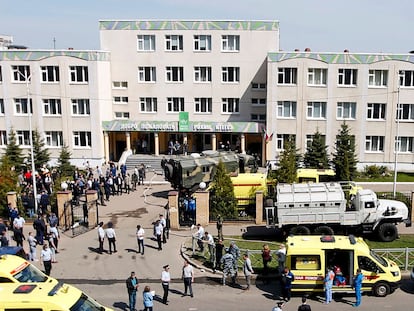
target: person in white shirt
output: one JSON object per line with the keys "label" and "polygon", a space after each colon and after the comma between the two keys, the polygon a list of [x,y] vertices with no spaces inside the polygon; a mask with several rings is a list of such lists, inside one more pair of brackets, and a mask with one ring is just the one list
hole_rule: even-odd
{"label": "person in white shirt", "polygon": [[154,230],[155,228],[155,233],[157,241],[159,251],[162,250],[162,240],[163,228],[164,228],[159,220],[157,220],[156,224]]}
{"label": "person in white shirt", "polygon": [[138,253],[141,253],[141,255],[144,255],[144,240],[145,232],[143,228],[139,225],[137,225],[136,236],[137,236],[138,248]]}
{"label": "person in white shirt", "polygon": [[103,228],[103,222],[100,222],[98,226],[98,234],[99,246],[98,251],[101,255],[104,250],[103,247],[104,244],[105,232]]}
{"label": "person in white shirt", "polygon": [[166,237],[167,225],[166,220],[162,214],[160,214],[159,217],[160,223],[161,223],[163,227],[162,242],[162,243],[166,243]]}
{"label": "person in white shirt", "polygon": [[184,263],[183,269],[182,276],[184,283],[185,292],[183,296],[187,296],[187,291],[189,290],[190,295],[193,299],[193,295],[192,284],[194,281],[194,272],[193,267],[189,264],[188,260],[185,260]]}
{"label": "person in white shirt", "polygon": [[213,236],[206,231],[204,235],[204,242],[207,243],[210,256],[210,262],[213,267],[214,267],[215,257],[215,242]]}
{"label": "person in white shirt", "polygon": [[161,276],[162,285],[164,293],[163,296],[163,300],[162,300],[164,304],[168,305],[168,298],[169,284],[171,280],[171,278],[169,270],[169,265],[164,265],[166,266],[163,266],[164,271],[163,269]]}
{"label": "person in white shirt", "polygon": [[112,254],[112,247],[115,254],[117,252],[116,247],[116,236],[115,231],[113,228],[113,223],[111,222],[108,223],[108,227],[105,231],[107,239],[108,237],[109,249],[109,254]]}
{"label": "person in white shirt", "polygon": [[52,253],[47,243],[45,243],[41,252],[41,257],[42,263],[45,269],[45,274],[49,276],[52,268]]}
{"label": "person in white shirt", "polygon": [[204,229],[201,225],[202,224],[197,224],[197,229],[198,229],[196,233],[195,232],[195,236],[197,239],[197,245],[199,246],[200,252],[203,252],[204,250],[203,239],[205,234],[205,230]]}

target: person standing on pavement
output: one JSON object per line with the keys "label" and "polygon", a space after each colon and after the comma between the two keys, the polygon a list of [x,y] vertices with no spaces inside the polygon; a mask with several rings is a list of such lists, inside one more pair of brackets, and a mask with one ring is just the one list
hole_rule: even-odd
{"label": "person standing on pavement", "polygon": [[159,219],[158,221],[157,219],[154,229],[157,241],[158,246],[158,250],[161,251],[162,249],[162,241],[163,227]]}
{"label": "person standing on pavement", "polygon": [[234,267],[233,268],[236,275],[237,277],[238,271],[238,263],[240,256],[240,250],[239,248],[234,241],[231,241],[230,244],[229,250],[230,252],[233,256],[234,260],[233,265],[234,263]]}
{"label": "person standing on pavement", "polygon": [[311,308],[309,304],[307,304],[307,300],[306,296],[303,296],[302,299],[302,304],[298,307],[298,311],[311,311]]}
{"label": "person standing on pavement", "polygon": [[149,286],[145,286],[143,293],[143,298],[144,310],[142,311],[152,311],[153,309],[153,296],[152,294]]}
{"label": "person standing on pavement", "polygon": [[35,237],[39,245],[43,245],[44,238],[46,230],[46,225],[44,219],[42,218],[44,217],[39,214],[37,217],[37,218],[33,223],[33,228],[34,228],[36,232],[36,236]]}
{"label": "person standing on pavement", "polygon": [[139,287],[139,283],[137,278],[135,274],[135,272],[131,272],[130,276],[128,277],[126,281],[126,285],[128,293],[129,299],[129,307],[130,311],[136,311],[136,307],[135,309],[136,303],[136,294]]}
{"label": "person standing on pavement", "polygon": [[195,237],[197,240],[197,244],[201,253],[205,252],[204,251],[204,247],[203,243],[204,233],[205,233],[204,228],[200,225],[202,224],[197,224],[197,232],[195,233]]}
{"label": "person standing on pavement", "polygon": [[32,261],[38,261],[36,254],[36,250],[37,242],[36,238],[34,237],[32,232],[29,232],[28,236],[29,254],[29,260]]}
{"label": "person standing on pavement", "polygon": [[277,252],[278,267],[278,271],[279,275],[282,275],[285,267],[286,253],[286,249],[284,244],[280,244],[279,249]]}
{"label": "person standing on pavement", "polygon": [[244,261],[243,270],[245,276],[246,282],[246,288],[245,286],[244,290],[250,290],[251,278],[251,277],[254,272],[251,263],[251,261],[247,253],[246,252],[243,256]]}
{"label": "person standing on pavement", "polygon": [[234,261],[234,258],[229,249],[225,252],[227,253],[221,258],[220,264],[221,263],[223,267],[223,274],[222,285],[225,285],[227,276],[230,275],[232,280],[231,284],[234,285],[235,283]]}
{"label": "person standing on pavement", "polygon": [[138,246],[138,253],[141,253],[141,255],[144,255],[144,238],[145,232],[141,225],[137,225],[136,233]]}
{"label": "person standing on pavement", "polygon": [[328,304],[332,301],[332,291],[333,283],[335,275],[330,266],[329,268],[328,266],[324,280],[325,298],[325,303]]}
{"label": "person standing on pavement", "polygon": [[100,222],[98,225],[98,234],[99,246],[98,251],[101,255],[104,250],[103,248],[105,236],[105,230],[103,228],[103,222]]}
{"label": "person standing on pavement", "polygon": [[291,295],[292,283],[294,280],[294,276],[292,272],[290,271],[288,267],[285,267],[281,279],[281,283],[283,299],[286,301],[288,301],[291,299]]}
{"label": "person standing on pavement", "polygon": [[52,268],[52,253],[48,245],[48,243],[45,243],[41,252],[41,260],[45,270],[45,274],[49,276]]}
{"label": "person standing on pavement", "polygon": [[220,269],[221,263],[221,259],[223,256],[224,245],[222,240],[220,238],[215,245],[215,264],[213,272],[215,272],[216,269]]}
{"label": "person standing on pavement", "polygon": [[187,296],[187,292],[189,291],[191,297],[193,298],[193,295],[192,284],[194,281],[194,272],[193,268],[189,263],[187,259],[186,261],[185,259],[182,273],[182,277],[184,284],[184,295],[182,296]]}
{"label": "person standing on pavement", "polygon": [[162,238],[162,243],[166,244],[166,237],[167,225],[166,218],[165,220],[164,215],[160,214],[159,216],[159,220],[163,227]]}
{"label": "person standing on pavement", "polygon": [[113,228],[113,224],[112,222],[108,222],[108,227],[105,231],[107,239],[108,237],[109,249],[109,254],[112,254],[112,247],[115,254],[117,252],[116,247],[116,234],[114,229]]}
{"label": "person standing on pavement", "polygon": [[263,275],[266,276],[267,276],[269,269],[268,265],[271,261],[272,257],[270,248],[269,248],[268,244],[264,244],[263,246],[262,253],[263,271]]}
{"label": "person standing on pavement", "polygon": [[162,271],[161,278],[163,290],[163,298],[162,302],[166,305],[168,305],[168,300],[169,284],[171,280],[171,278],[169,270],[169,265],[166,265],[162,267],[164,270]]}
{"label": "person standing on pavement", "polygon": [[207,232],[205,232],[204,237],[205,243],[207,243],[208,247],[209,254],[210,256],[209,260],[212,267],[214,268],[215,258],[215,244],[213,236]]}
{"label": "person standing on pavement", "polygon": [[277,302],[276,306],[272,308],[272,311],[281,311],[284,309],[282,309],[284,305],[285,304],[281,301],[279,302]]}
{"label": "person standing on pavement", "polygon": [[364,277],[361,271],[362,270],[358,268],[357,271],[357,275],[354,277],[353,284],[352,288],[353,287],[355,291],[356,300],[355,304],[353,304],[354,307],[358,307],[361,303],[361,292],[362,282]]}

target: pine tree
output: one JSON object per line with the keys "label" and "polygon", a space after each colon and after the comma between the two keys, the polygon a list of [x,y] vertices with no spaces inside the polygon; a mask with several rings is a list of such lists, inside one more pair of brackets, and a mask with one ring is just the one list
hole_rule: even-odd
{"label": "pine tree", "polygon": [[350,130],[347,124],[344,122],[339,130],[336,138],[335,151],[333,154],[333,162],[337,180],[348,181],[352,180],[355,178],[357,171],[357,166],[356,168],[358,162],[355,151],[355,139],[353,135],[350,135]]}
{"label": "pine tree", "polygon": [[5,152],[4,156],[7,156],[9,164],[15,167],[16,171],[20,171],[21,168],[23,164],[24,158],[22,154],[22,150],[18,144],[17,143],[16,133],[12,128],[9,133],[8,138],[8,143]]}
{"label": "pine tree", "polygon": [[318,129],[313,136],[311,143],[307,146],[306,151],[304,157],[304,164],[306,168],[322,169],[326,169],[330,168],[327,147],[325,144],[325,139],[321,134]]}
{"label": "pine tree", "polygon": [[298,153],[298,149],[296,149],[295,140],[293,136],[289,136],[289,138],[284,141],[284,149],[281,154],[279,163],[280,167],[276,172],[276,178],[278,182],[287,183],[292,183],[296,181],[296,173],[301,156]]}
{"label": "pine tree", "polygon": [[6,154],[1,158],[0,173],[0,217],[8,217],[7,202],[7,193],[11,191],[18,191],[17,186],[18,180],[16,172],[13,168],[13,166],[8,156]]}
{"label": "pine tree", "polygon": [[50,154],[48,150],[45,147],[44,139],[39,135],[41,134],[37,131],[39,130],[34,130],[33,133],[33,152],[35,165],[35,169],[38,170],[44,165],[45,165],[49,162],[50,158]]}
{"label": "pine tree", "polygon": [[234,219],[237,215],[237,204],[236,199],[234,193],[234,188],[230,177],[225,167],[224,163],[220,161],[213,179],[211,189],[210,212],[212,217],[217,218],[219,214],[225,219]]}
{"label": "pine tree", "polygon": [[67,145],[65,144],[64,144],[59,155],[58,162],[58,170],[62,178],[66,177],[70,177],[72,176],[75,169],[75,166],[71,165],[70,161],[71,155],[71,154]]}

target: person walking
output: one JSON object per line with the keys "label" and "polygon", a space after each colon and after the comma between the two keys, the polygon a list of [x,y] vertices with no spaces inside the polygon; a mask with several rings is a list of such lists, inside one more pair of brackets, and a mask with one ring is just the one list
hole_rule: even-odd
{"label": "person walking", "polygon": [[108,227],[105,231],[107,239],[108,237],[109,249],[109,254],[112,254],[112,247],[115,254],[117,252],[116,247],[116,234],[114,229],[113,228],[113,224],[112,222],[108,222]]}
{"label": "person walking", "polygon": [[324,280],[325,298],[325,303],[328,304],[332,301],[332,290],[335,273],[333,272],[331,267],[328,267],[326,273]]}
{"label": "person walking", "polygon": [[28,237],[29,253],[29,260],[32,261],[38,261],[36,254],[36,250],[37,242],[36,238],[34,237],[32,232],[29,232]]}
{"label": "person walking", "polygon": [[168,305],[168,301],[169,285],[171,278],[169,270],[169,265],[162,266],[164,270],[162,271],[161,278],[163,290],[163,298],[162,302],[166,305]]}
{"label": "person walking", "polygon": [[99,246],[98,250],[99,254],[103,254],[101,253],[105,250],[103,248],[105,236],[105,230],[103,228],[103,222],[100,222],[98,225],[98,234]]}
{"label": "person walking", "polygon": [[162,249],[162,241],[163,227],[160,221],[161,220],[157,220],[154,229],[158,246],[158,250],[161,251]]}
{"label": "person walking", "polygon": [[191,297],[193,298],[193,295],[192,284],[194,281],[194,272],[193,267],[189,264],[188,260],[185,260],[184,263],[182,274],[182,278],[184,282],[184,295],[182,296],[187,296],[187,292],[189,291]]}
{"label": "person walking", "polygon": [[291,295],[292,283],[294,280],[294,276],[292,272],[290,271],[288,267],[285,267],[284,270],[281,280],[283,300],[288,301],[291,299]]}
{"label": "person walking", "polygon": [[48,243],[45,243],[41,252],[41,261],[43,265],[45,270],[45,274],[49,276],[51,272],[52,266],[52,252],[50,248],[49,247]]}
{"label": "person walking", "polygon": [[303,296],[301,300],[302,302],[302,304],[298,307],[298,311],[311,311],[311,308],[309,304],[307,304],[307,297],[305,296]]}
{"label": "person walking", "polygon": [[222,264],[223,268],[223,274],[222,285],[225,285],[227,276],[230,275],[232,280],[231,284],[234,285],[235,283],[234,261],[234,258],[229,249],[227,249],[226,253],[221,259],[220,263]]}
{"label": "person walking", "polygon": [[230,252],[233,256],[234,260],[233,265],[234,263],[234,267],[233,268],[236,275],[237,277],[238,271],[238,263],[240,256],[240,250],[239,248],[234,241],[231,241],[230,244],[229,250]]}
{"label": "person walking", "polygon": [[208,249],[210,257],[209,260],[212,267],[214,268],[215,258],[215,244],[213,236],[206,231],[204,237],[204,239],[208,246]]}
{"label": "person walking", "polygon": [[356,301],[354,305],[353,303],[353,307],[358,307],[361,303],[361,292],[362,282],[364,277],[362,273],[360,268],[357,269],[357,275],[354,277],[353,284],[352,288],[353,287],[355,291]]}
{"label": "person walking", "polygon": [[46,224],[44,220],[42,215],[38,214],[37,218],[33,223],[33,228],[34,228],[36,232],[36,236],[35,237],[39,245],[43,245],[44,238],[46,231]]}
{"label": "person walking", "polygon": [[167,223],[165,218],[163,214],[160,214],[159,216],[159,220],[163,227],[162,238],[162,243],[166,244],[166,237],[167,227]]}
{"label": "person walking", "polygon": [[145,230],[140,226],[142,225],[137,225],[136,233],[138,246],[138,253],[141,253],[141,255],[144,255],[144,240]]}
{"label": "person walking", "polygon": [[246,290],[250,290],[251,278],[251,277],[254,272],[251,263],[251,261],[247,253],[246,252],[243,256],[244,262],[243,266],[243,270],[245,277],[246,283],[246,287],[242,289]]}
{"label": "person walking", "polygon": [[127,278],[126,283],[127,290],[129,299],[129,307],[130,311],[136,311],[136,307],[135,309],[136,303],[136,294],[139,287],[139,283],[137,278],[135,274],[135,272],[131,272],[130,276]]}
{"label": "person walking", "polygon": [[153,309],[153,296],[152,294],[149,286],[145,286],[143,293],[143,298],[144,310],[142,311],[152,311]]}

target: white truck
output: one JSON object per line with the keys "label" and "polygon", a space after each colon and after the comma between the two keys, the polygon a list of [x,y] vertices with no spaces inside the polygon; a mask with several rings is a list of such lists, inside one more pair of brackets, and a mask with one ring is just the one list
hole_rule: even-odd
{"label": "white truck", "polygon": [[278,184],[276,188],[274,206],[265,207],[267,226],[280,228],[285,234],[306,235],[310,233],[332,235],[338,232],[358,234],[375,234],[380,240],[389,242],[395,240],[398,236],[397,224],[402,222],[411,227],[408,208],[404,203],[399,201],[378,199],[376,193],[367,189],[359,189],[347,200],[341,184],[334,183]]}

